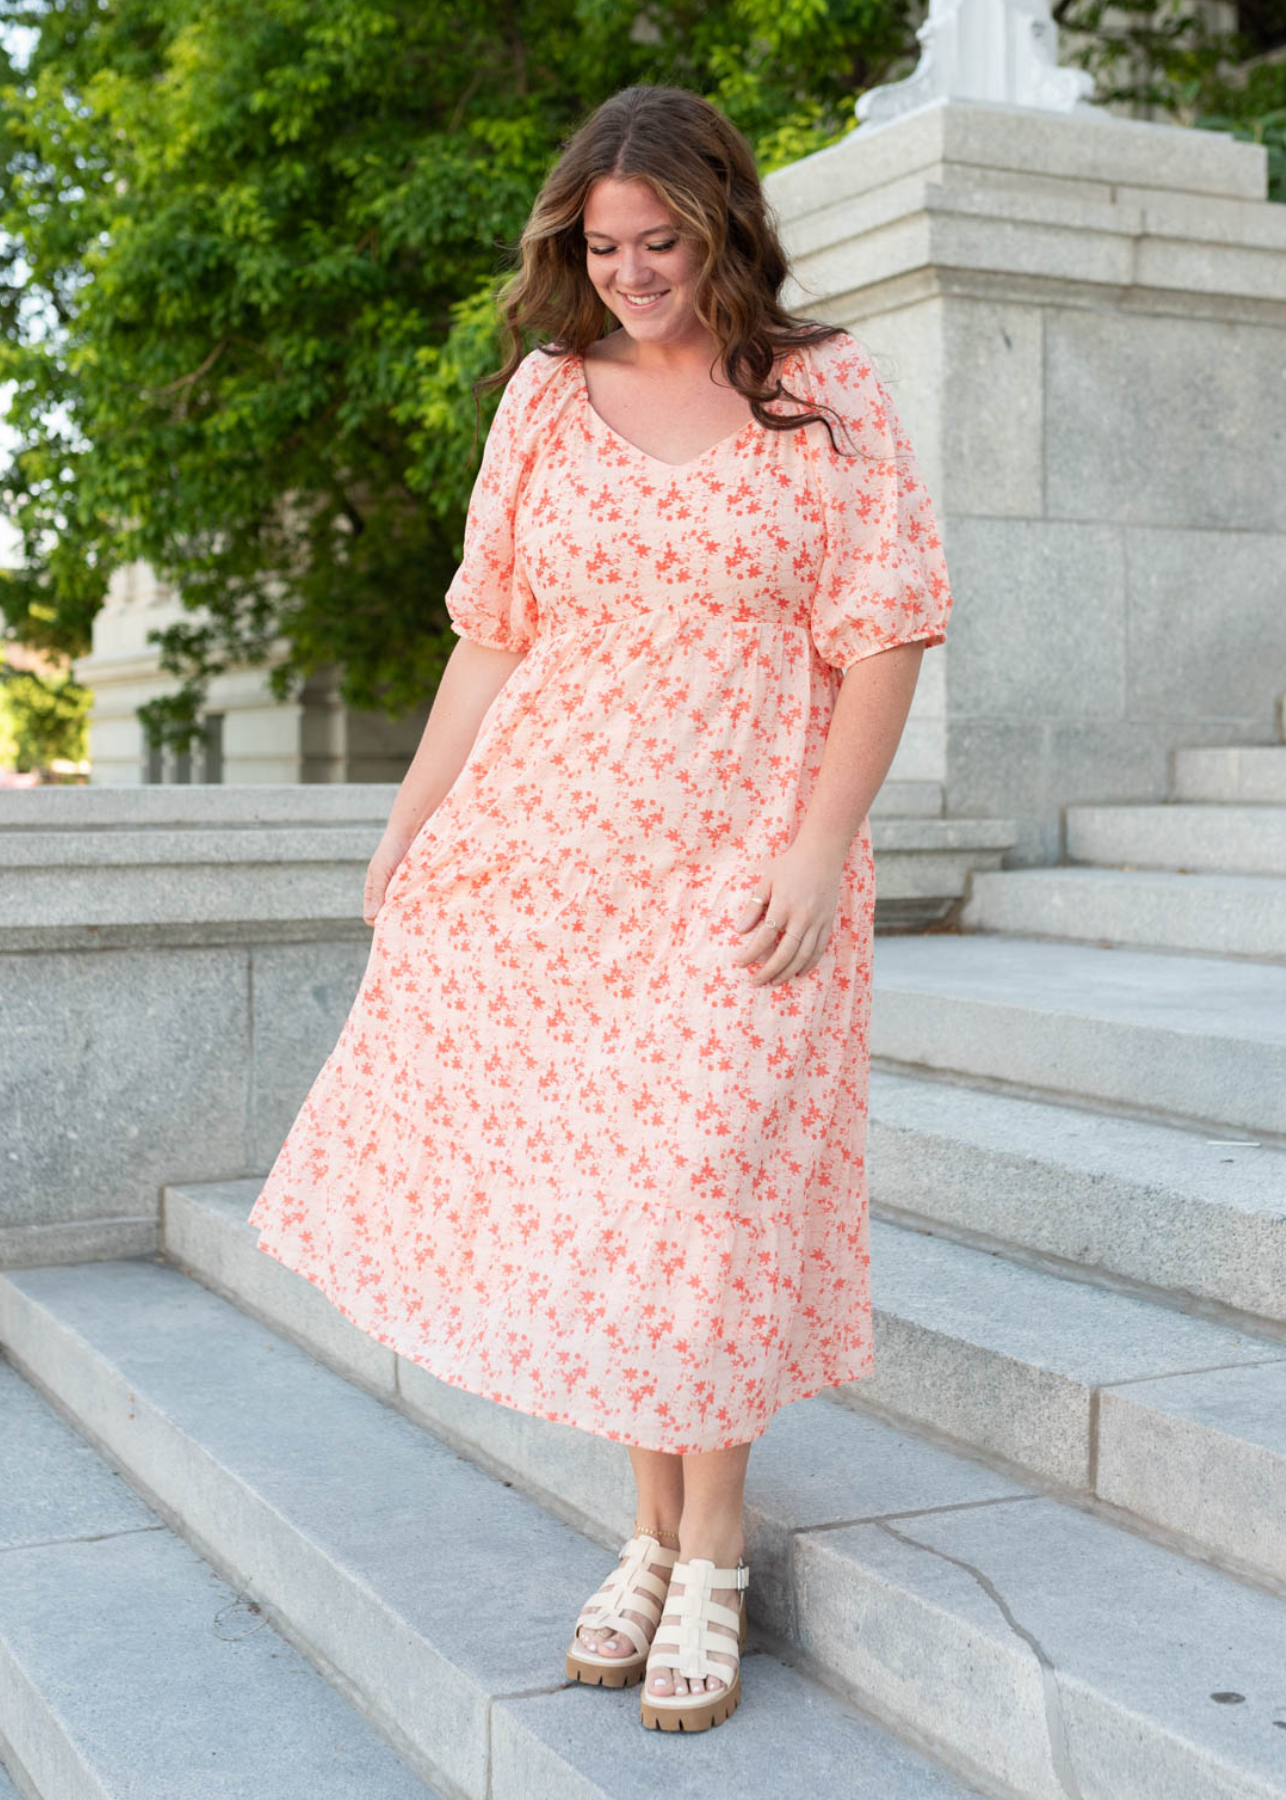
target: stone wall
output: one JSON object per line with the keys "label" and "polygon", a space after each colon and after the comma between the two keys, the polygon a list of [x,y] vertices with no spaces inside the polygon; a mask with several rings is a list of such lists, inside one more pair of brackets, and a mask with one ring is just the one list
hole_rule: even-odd
{"label": "stone wall", "polygon": [[1159,800],[1169,794],[1172,753],[1182,745],[1271,741],[1286,662],[1286,219],[1286,207],[1267,202],[1265,150],[1221,135],[1135,121],[946,102],[872,128],[769,177],[768,189],[797,269],[791,304],[846,325],[867,347],[909,429],[939,514],[956,603],[946,645],[926,662],[897,771],[944,783],[946,815],[1013,815],[1020,830],[1009,864],[1059,862],[1064,848],[1062,808],[1077,800]]}

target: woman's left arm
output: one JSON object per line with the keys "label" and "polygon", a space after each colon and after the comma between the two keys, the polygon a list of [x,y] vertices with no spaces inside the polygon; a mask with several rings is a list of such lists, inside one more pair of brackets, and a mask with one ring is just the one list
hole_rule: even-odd
{"label": "woman's left arm", "polygon": [[834,706],[816,782],[793,842],[782,854],[760,870],[736,929],[752,934],[733,960],[738,968],[765,959],[751,978],[754,985],[768,985],[808,971],[822,958],[833,928],[844,864],[851,844],[890,768],[912,703],[925,643],[912,640],[861,658],[845,672]]}

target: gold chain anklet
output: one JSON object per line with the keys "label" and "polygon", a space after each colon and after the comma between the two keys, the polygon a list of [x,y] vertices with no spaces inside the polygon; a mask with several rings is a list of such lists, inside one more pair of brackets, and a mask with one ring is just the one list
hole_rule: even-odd
{"label": "gold chain anklet", "polygon": [[672,1537],[677,1545],[680,1535],[675,1531],[669,1531],[664,1528],[641,1528],[636,1518],[634,1529],[634,1536],[649,1535],[660,1541],[664,1537]]}

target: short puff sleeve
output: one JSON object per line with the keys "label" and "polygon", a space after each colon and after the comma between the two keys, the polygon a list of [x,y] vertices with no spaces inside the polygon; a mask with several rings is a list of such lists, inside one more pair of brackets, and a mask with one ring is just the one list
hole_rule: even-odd
{"label": "short puff sleeve", "polygon": [[462,559],[444,597],[453,630],[460,636],[487,647],[525,653],[535,639],[538,621],[537,599],[526,576],[516,537],[515,523],[523,488],[534,461],[539,439],[539,416],[547,377],[556,359],[536,349],[526,354],[506,386],[493,418],[467,509]]}
{"label": "short puff sleeve", "polygon": [[810,633],[823,662],[844,672],[864,658],[908,641],[942,644],[952,603],[945,557],[932,506],[910,442],[887,393],[862,346],[846,332],[811,346],[812,396],[826,407],[839,449],[833,449],[824,424],[806,427],[825,525],[826,547],[811,606]]}

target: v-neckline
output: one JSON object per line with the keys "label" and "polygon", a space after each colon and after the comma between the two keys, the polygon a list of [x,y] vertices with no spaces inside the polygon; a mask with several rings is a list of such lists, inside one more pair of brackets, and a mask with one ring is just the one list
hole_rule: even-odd
{"label": "v-neckline", "polygon": [[[724,436],[695,456],[680,463],[671,463],[654,456],[624,437],[603,418],[594,405],[589,392],[583,353],[575,352],[573,356],[576,364],[579,395],[584,408],[602,432],[627,451],[672,474],[679,474],[702,463],[717,451],[736,444],[752,430],[760,431],[764,429],[753,415],[737,430]],[[799,351],[790,350],[783,359],[780,368],[781,375]]]}

